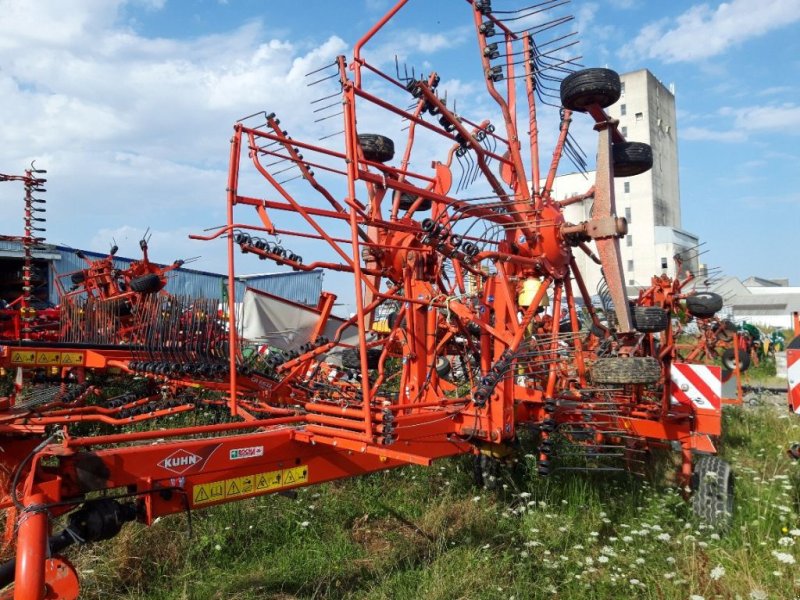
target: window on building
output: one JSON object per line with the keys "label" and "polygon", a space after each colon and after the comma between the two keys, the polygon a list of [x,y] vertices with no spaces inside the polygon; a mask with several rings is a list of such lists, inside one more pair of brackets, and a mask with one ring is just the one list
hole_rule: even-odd
{"label": "window on building", "polygon": [[665,270],[668,268],[668,261],[666,257],[662,257],[661,260],[661,267],[664,271]]}
{"label": "window on building", "polygon": [[632,239],[632,235],[627,235],[626,238],[626,246],[628,247],[632,247],[633,245]]}
{"label": "window on building", "polygon": [[629,271],[633,271],[634,269],[634,261],[632,260],[628,260],[627,263],[627,270]]}
{"label": "window on building", "polygon": [[635,285],[635,280],[633,279],[629,279],[628,281],[628,285]]}
{"label": "window on building", "polygon": [[625,82],[621,82],[621,95],[624,96],[625,92]]}
{"label": "window on building", "polygon": [[635,114],[635,118],[637,122],[644,120],[643,119],[643,114],[642,112],[638,112]]}
{"label": "window on building", "polygon": [[630,193],[630,182],[625,181],[623,185],[624,193]]}
{"label": "window on building", "polygon": [[632,212],[630,207],[626,207],[625,210],[625,217],[626,221],[630,224],[632,221]]}
{"label": "window on building", "polygon": [[627,137],[627,128],[628,127],[624,126],[622,127],[621,128],[621,132],[624,137]]}
{"label": "window on building", "polygon": [[621,116],[625,116],[627,113],[626,106],[625,104],[621,104],[620,107],[620,112]]}

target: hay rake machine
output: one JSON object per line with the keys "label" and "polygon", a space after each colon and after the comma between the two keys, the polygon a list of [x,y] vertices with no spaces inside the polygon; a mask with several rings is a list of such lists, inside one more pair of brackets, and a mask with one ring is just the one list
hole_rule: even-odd
{"label": "hay rake machine", "polygon": [[[626,141],[604,110],[620,97],[619,76],[607,69],[578,69],[571,33],[558,33],[572,18],[551,13],[566,3],[549,1],[519,10],[494,10],[489,0],[465,1],[464,12],[473,20],[481,73],[500,120],[474,119],[457,112],[439,89],[439,74],[386,73],[365,57],[365,47],[409,1],[401,0],[355,45],[351,61],[342,56],[311,78],[336,84],[320,120],[339,119],[342,136],[325,136],[324,144],[288,132],[275,114],[263,112],[236,123],[231,141],[226,224],[197,239],[226,241],[229,272],[227,304],[141,292],[124,300],[131,314],[126,337],[87,321],[87,310],[64,311],[70,340],[49,344],[9,341],[2,358],[6,366],[32,370],[22,359],[53,360],[58,387],[78,392],[27,402],[11,394],[2,413],[2,477],[8,541],[16,556],[0,568],[2,582],[16,581],[8,595],[20,599],[75,598],[79,589],[76,571],[62,555],[67,545],[109,539],[128,521],[152,522],[156,517],[356,475],[468,453],[485,458],[505,455],[523,427],[535,431],[540,475],[562,468],[607,468],[612,463],[637,470],[654,447],[673,447],[681,453],[680,483],[694,483],[693,505],[702,516],[718,522],[730,516],[732,480],[728,466],[712,456],[693,460],[694,453],[714,453],[713,438],[720,434],[719,369],[676,361],[670,319],[684,297],[670,281],[660,281],[631,303],[622,276],[619,242],[628,225],[615,214],[614,176],[635,176],[653,166],[649,146]],[[349,279],[356,311],[348,320],[332,316],[336,296],[326,292],[311,309],[251,291],[237,297],[235,263],[240,251],[299,271],[322,268]],[[585,122],[598,133],[597,179],[585,195],[556,202],[550,194],[562,158],[586,165],[569,130]],[[586,251],[603,266],[614,318],[598,316],[572,256]],[[557,138],[549,164],[540,168],[539,113],[549,103],[560,108]],[[359,130],[362,122],[404,121],[407,134],[397,163],[393,138]],[[579,224],[564,221],[564,205],[593,200],[592,219]],[[212,423],[197,424],[174,416],[211,407],[221,416]],[[126,385],[125,392],[108,398],[101,389],[114,370]],[[122,304],[87,299],[118,315]],[[111,432],[87,429],[87,421],[117,428]],[[65,529],[52,533],[59,517]]]}

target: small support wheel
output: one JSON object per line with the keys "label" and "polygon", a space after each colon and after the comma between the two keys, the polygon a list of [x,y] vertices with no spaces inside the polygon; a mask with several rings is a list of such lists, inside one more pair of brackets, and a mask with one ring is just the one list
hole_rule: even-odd
{"label": "small support wheel", "polygon": [[751,364],[750,356],[746,351],[741,349],[735,350],[732,348],[727,348],[722,355],[722,364],[725,369],[733,371],[735,369],[736,357],[738,354],[739,370],[742,373],[748,370]]}
{"label": "small support wheel", "polygon": [[614,177],[632,177],[649,171],[653,165],[653,157],[651,145],[639,142],[625,142],[612,145],[612,154],[614,170]]}
{"label": "small support wheel", "polygon": [[384,163],[393,159],[395,150],[393,141],[388,137],[376,134],[359,134],[358,139],[365,159],[373,162]]}
{"label": "small support wheel", "polygon": [[723,306],[723,298],[718,294],[711,292],[701,292],[688,297],[685,300],[687,310],[691,315],[697,318],[708,318],[714,316]]}
{"label": "small support wheel", "polygon": [[[360,370],[361,366],[360,353],[358,348],[353,348],[342,351],[341,358],[342,366],[348,369]],[[367,351],[367,365],[368,369],[376,369],[379,367],[379,363],[382,352],[381,348],[369,348]]]}
{"label": "small support wheel", "polygon": [[618,74],[614,70],[599,68],[583,69],[568,76],[561,82],[560,92],[562,104],[565,108],[579,112],[586,112],[591,105],[598,105],[602,108],[606,108],[616,102],[621,94],[621,82]]}
{"label": "small support wheel", "polygon": [[794,442],[788,450],[789,457],[795,460],[800,460],[800,443]]}
{"label": "small support wheel", "polygon": [[702,456],[696,461],[691,480],[693,493],[691,501],[692,508],[696,515],[710,525],[720,530],[728,529],[732,520],[734,505],[734,474],[729,464],[717,456]]}
{"label": "small support wheel", "polygon": [[130,289],[135,292],[148,294],[158,292],[163,287],[163,283],[159,275],[152,273],[148,273],[148,274],[133,278],[130,282]]}
{"label": "small support wheel", "polygon": [[473,474],[476,487],[491,490],[495,490],[499,487],[502,464],[501,460],[486,454],[481,453],[473,456]]}
{"label": "small support wheel", "polygon": [[[419,197],[411,194],[407,192],[403,192],[400,197],[399,204],[399,210],[409,210]],[[432,201],[429,199],[422,199],[415,212],[424,212],[430,210],[432,206]]]}

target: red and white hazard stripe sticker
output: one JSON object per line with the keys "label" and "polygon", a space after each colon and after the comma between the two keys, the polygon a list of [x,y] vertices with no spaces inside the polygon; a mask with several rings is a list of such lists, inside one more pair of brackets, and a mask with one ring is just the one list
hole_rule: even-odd
{"label": "red and white hazard stripe sticker", "polygon": [[711,410],[720,410],[722,389],[721,376],[721,367],[694,364],[678,363],[673,363],[671,367],[671,398],[673,403],[678,403],[698,409]]}
{"label": "red and white hazard stripe sticker", "polygon": [[800,350],[790,349],[787,352],[787,359],[789,394],[790,409],[794,412],[800,414]]}

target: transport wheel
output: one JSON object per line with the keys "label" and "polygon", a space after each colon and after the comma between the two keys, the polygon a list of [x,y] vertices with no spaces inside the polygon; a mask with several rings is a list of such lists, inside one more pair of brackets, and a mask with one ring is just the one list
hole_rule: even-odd
{"label": "transport wheel", "polygon": [[[728,348],[723,352],[722,361],[723,368],[730,370],[735,370],[735,358],[736,356],[734,348]],[[739,369],[742,373],[749,369],[751,362],[749,354],[745,350],[738,349],[736,352],[738,353]]]}
{"label": "transport wheel", "polygon": [[163,287],[161,279],[156,273],[150,273],[145,275],[131,279],[130,284],[130,289],[135,292],[144,293],[153,293],[158,291]]}
{"label": "transport wheel", "polygon": [[729,526],[733,516],[734,500],[734,474],[729,464],[717,456],[702,456],[696,461],[691,481],[693,493],[691,501],[694,513],[707,523],[719,529],[725,529]]}
{"label": "transport wheel", "polygon": [[359,134],[358,138],[365,159],[370,161],[382,163],[392,160],[394,156],[394,143],[390,138],[376,134]]}
{"label": "transport wheel", "polygon": [[475,484],[477,487],[489,490],[494,490],[499,487],[502,464],[501,460],[485,454],[481,453],[473,456],[473,473]]}
{"label": "transport wheel", "polygon": [[560,92],[562,104],[565,108],[579,112],[585,112],[590,105],[598,105],[603,109],[615,103],[619,99],[621,92],[621,82],[618,74],[613,70],[598,68],[592,68],[579,71],[568,76],[561,82]]}
{"label": "transport wheel", "polygon": [[[360,353],[358,348],[351,348],[343,351],[341,355],[341,361],[344,368],[359,370],[361,369]],[[380,348],[369,348],[367,351],[367,365],[369,369],[377,369],[382,351]]]}
{"label": "transport wheel", "polygon": [[659,307],[646,307],[636,306],[632,312],[634,326],[639,332],[646,333],[652,333],[664,331],[669,326],[669,315],[667,311]]}
{"label": "transport wheel", "polygon": [[591,369],[592,382],[603,384],[649,384],[658,382],[661,378],[661,365],[657,359],[650,357],[611,357],[597,359]]}
{"label": "transport wheel", "polygon": [[653,160],[652,149],[650,145],[639,142],[625,142],[612,145],[612,154],[615,177],[632,177],[649,171],[653,165]]}
{"label": "transport wheel", "polygon": [[[400,210],[406,210],[410,209],[414,202],[417,200],[418,196],[415,196],[407,192],[403,192],[400,197],[399,206]],[[422,212],[430,210],[432,206],[432,201],[424,198],[415,212]]]}
{"label": "transport wheel", "polygon": [[450,374],[452,370],[452,366],[450,360],[445,356],[437,357],[436,364],[436,371],[440,378],[444,379],[448,379]]}
{"label": "transport wheel", "polygon": [[711,292],[703,292],[687,297],[685,301],[688,312],[695,317],[702,318],[706,318],[714,316],[723,306],[723,298],[718,294]]}
{"label": "transport wheel", "polygon": [[730,321],[726,320],[721,322],[715,331],[715,336],[717,340],[725,342],[729,342],[733,341],[734,337],[734,333],[736,330],[736,325]]}
{"label": "transport wheel", "polygon": [[800,460],[800,443],[793,443],[788,450],[789,457],[795,460]]}

